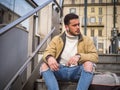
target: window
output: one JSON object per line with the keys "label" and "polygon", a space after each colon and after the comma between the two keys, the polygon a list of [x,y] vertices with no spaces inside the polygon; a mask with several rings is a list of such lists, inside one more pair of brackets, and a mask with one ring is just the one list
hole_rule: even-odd
{"label": "window", "polygon": [[70,8],[70,13],[76,13],[76,8]]}
{"label": "window", "polygon": [[117,7],[115,7],[115,14],[117,14]]}
{"label": "window", "polygon": [[102,17],[98,17],[99,23],[100,24],[102,24]]}
{"label": "window", "polygon": [[98,43],[98,47],[99,49],[103,49],[103,43]]}
{"label": "window", "polygon": [[93,8],[91,8],[91,12],[95,12],[95,9]]}
{"label": "window", "polygon": [[4,10],[0,8],[0,24],[4,23],[3,22]]}
{"label": "window", "polygon": [[75,4],[75,0],[72,0],[72,4]]}
{"label": "window", "polygon": [[[82,20],[82,25],[85,25],[85,17],[83,17]],[[86,17],[86,21],[88,24],[88,19]]]}
{"label": "window", "polygon": [[112,3],[114,3],[114,1],[117,2],[119,1],[117,0],[111,0]]}
{"label": "window", "polygon": [[99,15],[102,15],[102,8],[100,6],[99,11]]}
{"label": "window", "polygon": [[91,36],[94,37],[94,34],[95,30],[93,29],[91,29]]}
{"label": "window", "polygon": [[90,19],[90,23],[95,23],[96,22],[96,18],[95,17],[91,17]]}
{"label": "window", "polygon": [[91,0],[91,3],[95,3],[95,0]]}
{"label": "window", "polygon": [[84,25],[85,21],[83,16],[82,21],[82,25]]}
{"label": "window", "polygon": [[115,23],[117,23],[117,17],[116,15]]}
{"label": "window", "polygon": [[[3,1],[0,0],[0,6],[2,4],[3,5],[13,12],[19,15],[20,16],[22,16],[26,14],[34,9],[26,0],[1,0]],[[23,11],[24,11],[24,12],[23,13]]]}
{"label": "window", "polygon": [[101,37],[102,37],[102,29],[99,29],[98,32],[98,36]]}
{"label": "window", "polygon": [[99,0],[99,3],[102,3],[102,0]]}

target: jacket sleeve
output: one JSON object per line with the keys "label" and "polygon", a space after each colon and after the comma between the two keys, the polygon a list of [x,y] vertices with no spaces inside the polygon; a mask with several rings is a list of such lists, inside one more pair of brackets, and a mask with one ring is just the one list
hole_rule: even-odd
{"label": "jacket sleeve", "polygon": [[89,38],[87,36],[84,42],[84,49],[85,49],[84,53],[79,53],[81,56],[80,62],[90,61],[96,63],[98,62],[98,55],[97,50],[94,44],[93,40],[92,40]]}
{"label": "jacket sleeve", "polygon": [[50,42],[45,50],[43,54],[43,59],[46,63],[47,62],[46,59],[46,58],[48,55],[52,55],[54,58],[56,54],[56,45],[57,37],[55,36]]}

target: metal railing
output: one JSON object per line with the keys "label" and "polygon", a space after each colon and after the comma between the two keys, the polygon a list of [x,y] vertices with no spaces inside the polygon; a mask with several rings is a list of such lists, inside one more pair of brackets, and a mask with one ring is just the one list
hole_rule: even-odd
{"label": "metal railing", "polygon": [[32,59],[37,53],[42,46],[48,39],[53,32],[55,31],[55,26],[47,35],[44,40],[40,43],[36,49],[29,57],[24,64],[18,71],[10,81],[4,89],[4,90],[8,90],[8,89],[12,83],[17,77],[21,72],[22,74],[22,70],[23,72],[24,70]]}
{"label": "metal railing", "polygon": [[28,18],[41,9],[53,1],[54,0],[48,0],[48,1],[44,3],[40,6],[34,9],[33,11],[29,12],[25,15],[11,23],[1,29],[0,30],[0,35],[1,35],[6,32],[10,30],[11,28],[15,27],[15,26],[23,21]]}
{"label": "metal railing", "polygon": [[[45,2],[41,5],[36,8],[32,11],[23,16],[9,24],[4,27],[0,29],[0,36],[7,32],[17,25],[31,16],[35,13],[37,12],[46,6],[53,1],[55,2],[53,3],[57,3],[55,4],[60,8],[59,4],[56,2],[56,0],[49,0]],[[44,40],[40,43],[36,49],[28,58],[24,64],[17,72],[9,82],[4,89],[5,90],[9,90],[9,89],[11,85],[20,73],[22,73],[25,69],[26,67],[27,69],[27,66],[34,56],[35,56],[42,46],[48,39],[55,30],[55,26],[47,35]],[[62,10],[61,8],[60,11]]]}
{"label": "metal railing", "polygon": [[54,1],[59,8],[61,12],[61,10],[62,10],[56,0],[49,0],[43,3],[43,4],[36,8],[32,11],[31,11],[25,15],[11,23],[0,29],[0,35],[1,35],[8,31],[12,28],[16,26],[18,24],[25,20],[31,16],[35,13],[39,11],[39,10],[43,8],[47,5],[53,1],[53,3]]}

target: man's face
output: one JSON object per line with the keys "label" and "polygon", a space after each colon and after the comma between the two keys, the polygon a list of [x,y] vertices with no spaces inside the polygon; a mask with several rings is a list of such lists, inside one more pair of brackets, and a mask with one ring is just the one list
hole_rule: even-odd
{"label": "man's face", "polygon": [[67,32],[71,35],[76,36],[80,34],[80,29],[79,24],[80,26],[79,19],[74,19],[70,20],[70,21],[68,25],[65,25]]}

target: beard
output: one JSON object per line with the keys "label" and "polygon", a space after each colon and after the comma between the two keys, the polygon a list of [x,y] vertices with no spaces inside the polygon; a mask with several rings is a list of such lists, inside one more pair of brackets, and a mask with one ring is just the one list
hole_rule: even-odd
{"label": "beard", "polygon": [[78,36],[80,34],[80,30],[75,31],[77,32],[73,32],[70,30],[68,30],[68,33],[73,36]]}

